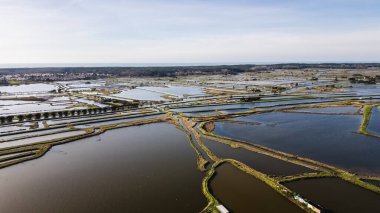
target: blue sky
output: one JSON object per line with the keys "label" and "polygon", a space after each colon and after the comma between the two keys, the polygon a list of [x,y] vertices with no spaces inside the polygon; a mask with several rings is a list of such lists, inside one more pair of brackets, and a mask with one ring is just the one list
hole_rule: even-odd
{"label": "blue sky", "polygon": [[268,0],[264,1],[250,0],[106,0],[0,0],[0,63],[240,63],[301,62],[380,61],[380,2],[375,0]]}

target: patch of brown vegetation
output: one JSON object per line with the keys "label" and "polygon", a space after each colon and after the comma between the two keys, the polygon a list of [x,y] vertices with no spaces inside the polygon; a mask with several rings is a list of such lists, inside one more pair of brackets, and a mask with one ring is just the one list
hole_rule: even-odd
{"label": "patch of brown vegetation", "polygon": [[203,127],[207,132],[211,132],[215,129],[215,125],[214,122],[209,122],[205,123]]}

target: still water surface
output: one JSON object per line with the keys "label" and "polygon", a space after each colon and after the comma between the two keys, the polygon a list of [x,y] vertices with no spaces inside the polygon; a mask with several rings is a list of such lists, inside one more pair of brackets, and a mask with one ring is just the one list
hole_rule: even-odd
{"label": "still water surface", "polygon": [[207,204],[201,190],[202,173],[197,170],[196,161],[196,156],[184,134],[172,125],[162,123],[112,130],[101,135],[76,141],[71,143],[55,147],[41,158],[0,170],[0,212],[190,212],[200,212]]}
{"label": "still water surface", "polygon": [[380,139],[366,136],[356,133],[361,121],[361,115],[333,115],[311,114],[291,113],[274,112],[238,118],[236,120],[262,123],[262,125],[257,126],[218,122],[215,128],[215,133],[225,136],[235,138],[262,145],[282,151],[306,157],[348,169],[357,172],[367,174],[380,174]]}

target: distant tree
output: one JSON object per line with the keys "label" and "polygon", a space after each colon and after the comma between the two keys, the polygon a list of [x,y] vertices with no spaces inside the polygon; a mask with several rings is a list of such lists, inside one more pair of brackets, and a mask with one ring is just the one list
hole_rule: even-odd
{"label": "distant tree", "polygon": [[53,112],[51,113],[53,118],[56,118],[58,114],[57,112]]}
{"label": "distant tree", "polygon": [[49,117],[49,113],[47,112],[45,112],[41,115],[46,119],[50,118]]}
{"label": "distant tree", "polygon": [[35,119],[40,120],[41,118],[41,113],[37,113],[34,115]]}
{"label": "distant tree", "polygon": [[13,122],[14,116],[12,115],[8,116],[6,118],[8,122],[9,123]]}
{"label": "distant tree", "polygon": [[18,115],[17,116],[17,117],[19,121],[23,121],[25,119],[24,115],[20,114]]}
{"label": "distant tree", "polygon": [[31,119],[32,121],[33,115],[34,114],[27,114],[26,117],[26,119],[30,121]]}

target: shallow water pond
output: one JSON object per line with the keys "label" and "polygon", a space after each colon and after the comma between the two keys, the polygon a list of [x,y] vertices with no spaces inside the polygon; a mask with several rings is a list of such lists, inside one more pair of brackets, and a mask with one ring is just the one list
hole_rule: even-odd
{"label": "shallow water pond", "polygon": [[194,95],[198,96],[200,95],[204,95],[202,88],[198,87],[194,87],[176,86],[168,86],[166,87],[138,87],[138,89],[142,89],[157,92],[167,94],[175,96],[182,98],[187,95]]}
{"label": "shallow water pond", "polygon": [[0,92],[5,93],[20,93],[31,92],[46,92],[51,91],[57,89],[57,87],[53,85],[49,84],[37,83],[39,84],[25,84],[14,86],[0,86]]}
{"label": "shallow water pond", "polygon": [[134,89],[130,90],[127,90],[113,96],[118,97],[136,100],[143,100],[158,101],[162,101],[167,99],[160,97],[164,95],[164,94],[159,93],[141,89]]}
{"label": "shallow water pond", "polygon": [[216,134],[239,139],[258,144],[282,151],[310,158],[330,164],[345,168],[356,172],[368,174],[380,174],[380,139],[362,135],[357,133],[361,120],[361,115],[329,115],[313,114],[291,113],[273,112],[237,118],[239,121],[258,122],[263,124],[257,126],[218,122],[214,130]]}
{"label": "shallow water pond", "polygon": [[30,144],[45,141],[62,138],[66,137],[70,137],[80,135],[85,133],[85,131],[69,131],[71,132],[58,133],[44,136],[40,136],[23,139],[6,142],[1,142],[0,145],[0,149],[12,147],[16,146]]}

